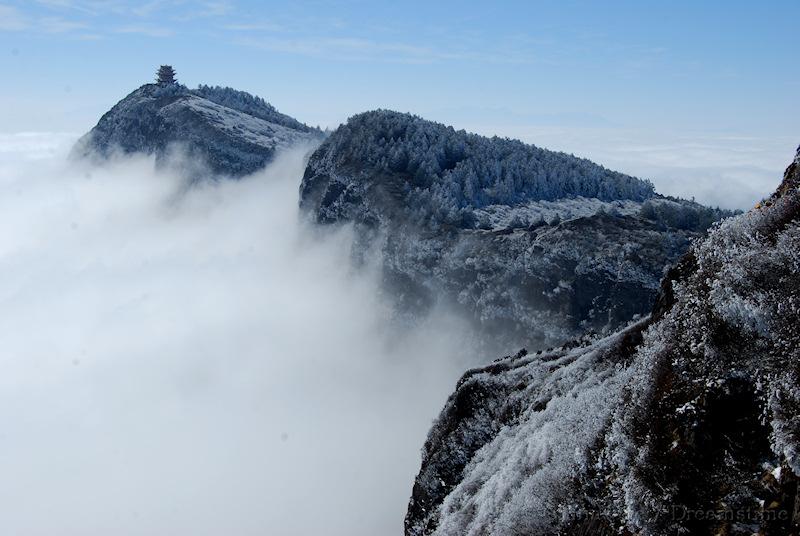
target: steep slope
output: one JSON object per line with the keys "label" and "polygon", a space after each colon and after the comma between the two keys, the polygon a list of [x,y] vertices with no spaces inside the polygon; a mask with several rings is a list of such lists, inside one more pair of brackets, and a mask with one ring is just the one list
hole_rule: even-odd
{"label": "steep slope", "polygon": [[106,158],[115,152],[156,154],[158,159],[164,160],[176,149],[188,152],[190,162],[200,160],[214,173],[230,176],[239,176],[257,171],[272,159],[276,151],[296,144],[321,140],[322,133],[278,112],[262,99],[228,88],[201,86],[195,91],[178,84],[147,84],[132,92],[102,117],[96,126],[79,141],[74,150],[75,155]]}
{"label": "steep slope", "polygon": [[725,214],[690,202],[656,196],[650,183],[606,169],[587,160],[506,139],[481,137],[405,114],[377,110],[355,116],[333,134],[312,154],[301,187],[301,205],[320,223],[354,222],[361,233],[363,249],[376,246],[381,251],[386,286],[405,311],[412,314],[440,299],[461,310],[494,339],[540,347],[561,342],[587,330],[615,328],[636,314],[645,314],[652,305],[664,267],[674,262],[707,227]]}
{"label": "steep slope", "polygon": [[775,195],[749,212],[721,223],[704,240],[698,241],[665,278],[652,315],[604,339],[580,341],[531,356],[523,352],[464,374],[428,436],[406,519],[406,534],[499,535],[537,534],[648,535],[800,535],[800,205],[800,148]]}

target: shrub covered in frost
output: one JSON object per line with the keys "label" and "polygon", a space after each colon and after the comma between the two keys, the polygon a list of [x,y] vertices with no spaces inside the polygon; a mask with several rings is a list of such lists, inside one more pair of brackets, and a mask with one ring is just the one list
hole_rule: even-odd
{"label": "shrub covered in frost", "polygon": [[646,200],[641,206],[640,213],[642,217],[665,225],[677,229],[697,231],[705,231],[718,220],[732,216],[740,212],[703,206],[698,203],[672,198],[656,198]]}

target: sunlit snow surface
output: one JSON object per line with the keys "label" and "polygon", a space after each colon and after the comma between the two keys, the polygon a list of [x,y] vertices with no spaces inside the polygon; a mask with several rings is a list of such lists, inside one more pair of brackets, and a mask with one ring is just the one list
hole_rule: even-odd
{"label": "sunlit snow surface", "polygon": [[178,101],[168,106],[164,109],[186,107],[203,116],[213,127],[233,136],[237,136],[251,143],[265,147],[280,149],[285,149],[300,141],[305,140],[308,136],[304,133],[253,116],[218,104],[197,96],[188,96],[185,101]]}
{"label": "sunlit snow surface", "polygon": [[281,155],[269,169],[248,178],[187,188],[180,179],[155,170],[152,159],[134,158],[96,168],[63,160],[73,137],[27,134],[0,137],[0,417],[0,533],[17,535],[234,534],[399,534],[422,443],[431,422],[461,371],[473,361],[462,325],[440,312],[413,329],[395,327],[381,300],[373,273],[355,273],[349,264],[349,233],[307,228],[297,212],[297,191],[306,156],[300,151]]}

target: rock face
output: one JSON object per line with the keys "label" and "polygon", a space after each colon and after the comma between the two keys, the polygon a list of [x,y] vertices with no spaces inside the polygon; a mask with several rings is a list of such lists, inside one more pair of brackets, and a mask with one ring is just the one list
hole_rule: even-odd
{"label": "rock face", "polygon": [[464,374],[429,434],[406,518],[406,534],[479,535],[559,534],[626,535],[800,535],[800,223],[800,150],[775,195],[749,212],[722,222],[690,249],[664,279],[652,314],[606,338],[580,341],[529,356],[524,351]]}
{"label": "rock face", "polygon": [[102,117],[96,126],[79,141],[74,150],[77,155],[105,158],[117,152],[155,154],[160,161],[165,161],[175,149],[185,151],[189,157],[186,161],[201,161],[214,174],[237,177],[259,170],[273,158],[276,151],[300,143],[315,143],[323,138],[322,132],[307,126],[292,118],[278,112],[262,99],[228,88],[201,86],[194,91],[178,84],[147,84],[132,92]]}
{"label": "rock face", "polygon": [[502,346],[524,344],[534,348],[559,343],[586,331],[616,328],[636,314],[646,314],[652,306],[664,268],[678,259],[692,241],[714,221],[727,214],[691,202],[658,196],[649,182],[608,170],[587,160],[505,139],[481,137],[405,114],[377,110],[355,116],[337,130],[312,154],[301,187],[301,205],[320,223],[354,222],[361,233],[363,250],[371,246],[380,249],[386,286],[404,311],[413,314],[431,306],[437,299],[460,310]]}

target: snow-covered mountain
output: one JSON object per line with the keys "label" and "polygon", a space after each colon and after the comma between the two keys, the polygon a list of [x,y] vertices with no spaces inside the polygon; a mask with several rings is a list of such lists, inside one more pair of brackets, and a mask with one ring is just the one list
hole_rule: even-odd
{"label": "snow-covered mountain", "polygon": [[723,221],[704,239],[696,242],[664,278],[652,314],[605,338],[580,340],[535,354],[521,352],[464,374],[429,434],[406,518],[406,534],[476,535],[565,534],[606,535],[788,535],[800,533],[800,279],[800,148],[775,195],[749,212]]}
{"label": "snow-covered mountain", "polygon": [[323,133],[281,113],[262,99],[230,88],[203,86],[193,90],[177,83],[143,85],[118,103],[100,119],[97,125],[78,142],[74,151],[77,155],[107,157],[117,151],[124,153],[139,152],[156,155],[158,159],[165,160],[175,151],[185,151],[189,156],[187,162],[203,162],[212,173],[235,177],[251,173],[260,169],[271,160],[277,151],[299,143],[315,143],[322,139]]}
{"label": "snow-covered mountain", "polygon": [[363,250],[380,250],[386,286],[404,311],[414,314],[440,300],[471,317],[495,341],[539,347],[562,342],[588,330],[610,329],[650,310],[663,273],[710,224],[726,214],[691,202],[658,196],[649,182],[603,168],[589,161],[507,139],[482,137],[406,114],[380,110],[356,115],[332,134],[311,157],[301,187],[301,205],[320,223],[354,222],[361,233]]}

